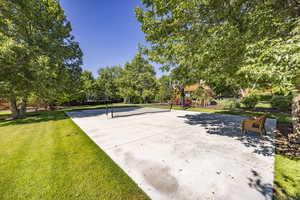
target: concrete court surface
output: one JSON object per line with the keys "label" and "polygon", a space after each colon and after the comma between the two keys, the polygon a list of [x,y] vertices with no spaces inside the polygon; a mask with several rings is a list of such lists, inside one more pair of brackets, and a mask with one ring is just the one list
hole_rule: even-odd
{"label": "concrete court surface", "polygon": [[131,108],[115,108],[115,119],[105,116],[105,109],[74,111],[67,113],[78,126],[128,174],[151,199],[158,200],[176,199],[181,200],[200,200],[204,199],[223,200],[259,200],[272,199],[274,152],[273,133],[276,126],[276,120],[267,119],[266,124],[268,135],[261,139],[257,133],[240,134],[240,121],[246,118],[240,116],[204,113],[185,111],[130,107]]}

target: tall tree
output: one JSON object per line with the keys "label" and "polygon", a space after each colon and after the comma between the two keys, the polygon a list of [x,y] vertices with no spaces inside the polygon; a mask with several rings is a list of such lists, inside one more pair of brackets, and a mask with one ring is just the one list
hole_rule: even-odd
{"label": "tall tree", "polygon": [[294,131],[300,140],[300,128],[299,89],[299,83],[295,80],[299,67],[299,19],[300,11],[299,0],[227,0],[223,1],[213,0],[204,1],[200,0],[143,0],[144,8],[136,8],[136,17],[141,23],[141,27],[146,36],[146,40],[152,44],[148,54],[152,60],[171,66],[187,68],[193,79],[202,79],[209,83],[220,83],[228,86],[233,84],[243,90],[250,88],[268,88],[277,85],[281,85],[290,91],[295,89],[295,94],[293,110]]}
{"label": "tall tree", "polygon": [[162,103],[170,101],[172,98],[172,83],[171,76],[169,75],[164,75],[158,79],[158,91],[156,96],[156,100]]}
{"label": "tall tree", "polygon": [[119,66],[113,66],[111,67],[100,68],[98,71],[98,72],[99,75],[97,79],[97,83],[98,87],[102,89],[105,95],[111,100],[119,100],[122,98],[119,96],[118,79],[122,71],[122,68]]}
{"label": "tall tree", "polygon": [[83,71],[81,77],[81,85],[80,98],[79,98],[81,103],[83,103],[89,100],[95,100],[97,99],[99,94],[98,93],[97,84],[95,79],[93,75],[90,71]]}
{"label": "tall tree", "polygon": [[130,63],[126,63],[118,81],[119,85],[119,93],[122,97],[126,103],[144,103],[151,102],[155,97],[157,89],[157,85],[154,68],[142,55],[141,53],[137,53],[134,57]]}
{"label": "tall tree", "polygon": [[[26,102],[27,96],[31,93],[35,93],[42,97],[51,99],[58,98],[65,96],[72,91],[81,73],[82,53],[77,42],[74,41],[74,37],[70,35],[71,29],[70,23],[66,18],[62,9],[57,0],[0,0],[0,14],[1,18],[0,25],[0,91],[0,95],[8,99],[10,103],[13,118],[24,117],[26,110]],[[20,107],[16,104],[20,101]]]}

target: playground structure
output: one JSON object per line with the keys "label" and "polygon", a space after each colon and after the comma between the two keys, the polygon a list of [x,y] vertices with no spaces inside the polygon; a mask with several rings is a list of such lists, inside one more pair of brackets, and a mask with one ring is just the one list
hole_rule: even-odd
{"label": "playground structure", "polygon": [[193,106],[200,107],[204,107],[208,106],[213,95],[213,92],[210,87],[201,82],[196,84],[185,86],[181,84],[172,84],[172,92],[171,99],[172,97],[170,104],[174,105],[178,105],[184,108],[187,108]]}

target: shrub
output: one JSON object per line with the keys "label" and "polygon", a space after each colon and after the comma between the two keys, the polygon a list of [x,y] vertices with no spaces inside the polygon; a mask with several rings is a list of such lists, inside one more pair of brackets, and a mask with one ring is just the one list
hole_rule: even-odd
{"label": "shrub", "polygon": [[271,100],[273,96],[273,94],[265,93],[259,93],[258,96],[259,96],[259,100],[262,101],[271,101]]}
{"label": "shrub", "polygon": [[241,102],[245,107],[249,108],[253,108],[258,104],[259,100],[259,96],[255,94],[252,94],[248,96],[243,98],[241,101]]}
{"label": "shrub", "polygon": [[233,98],[226,98],[228,99],[223,99],[218,101],[218,104],[222,106],[223,108],[227,109],[231,109],[240,108],[240,103],[239,99]]}
{"label": "shrub", "polygon": [[289,111],[291,108],[292,96],[274,96],[271,101],[271,105],[273,109],[274,108],[282,111]]}

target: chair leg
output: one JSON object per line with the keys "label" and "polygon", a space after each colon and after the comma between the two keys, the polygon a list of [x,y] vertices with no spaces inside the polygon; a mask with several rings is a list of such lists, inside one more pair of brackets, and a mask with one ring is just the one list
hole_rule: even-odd
{"label": "chair leg", "polygon": [[261,138],[265,138],[263,137],[266,136],[266,132],[264,128],[260,133]]}
{"label": "chair leg", "polygon": [[266,131],[263,127],[263,130],[262,128],[260,132],[261,134],[262,135],[266,135]]}

